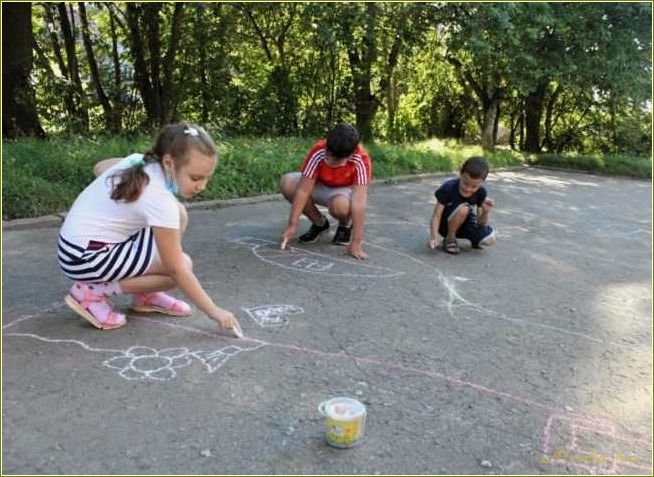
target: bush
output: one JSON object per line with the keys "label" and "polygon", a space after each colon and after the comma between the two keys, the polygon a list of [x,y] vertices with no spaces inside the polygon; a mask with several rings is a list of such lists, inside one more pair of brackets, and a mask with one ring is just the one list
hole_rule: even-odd
{"label": "bush", "polygon": [[652,163],[650,157],[643,156],[613,155],[609,154],[605,155],[590,155],[568,154],[564,155],[554,154],[539,154],[532,157],[529,161],[536,165],[541,165],[551,167],[556,167],[604,174],[619,175],[642,178],[652,178]]}

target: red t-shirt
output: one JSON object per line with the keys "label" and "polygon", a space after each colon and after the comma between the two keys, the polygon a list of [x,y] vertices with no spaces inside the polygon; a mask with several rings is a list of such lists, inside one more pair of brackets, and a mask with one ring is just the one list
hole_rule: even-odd
{"label": "red t-shirt", "polygon": [[304,160],[300,169],[303,175],[329,187],[343,187],[368,184],[372,179],[371,162],[370,157],[363,147],[358,145],[353,153],[349,156],[344,164],[335,168],[325,162],[326,150],[326,139],[319,139],[312,147]]}

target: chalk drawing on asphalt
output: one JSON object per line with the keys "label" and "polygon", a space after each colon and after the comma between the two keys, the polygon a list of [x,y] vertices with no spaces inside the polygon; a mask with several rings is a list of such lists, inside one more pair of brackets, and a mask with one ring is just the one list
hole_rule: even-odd
{"label": "chalk drawing on asphalt", "polygon": [[404,274],[404,272],[384,267],[376,266],[357,262],[353,259],[343,259],[290,246],[285,250],[281,250],[276,242],[251,236],[236,238],[230,241],[249,247],[252,253],[263,262],[287,269],[301,272],[325,274],[335,276],[344,276],[378,278],[387,278],[396,277]]}
{"label": "chalk drawing on asphalt", "polygon": [[644,471],[651,475],[651,440],[644,436],[626,433],[619,430],[616,424],[608,420],[587,415],[579,416],[566,412],[556,411],[548,417],[542,436],[540,464],[577,468],[592,475],[625,474]]}
{"label": "chalk drawing on asphalt", "polygon": [[287,315],[304,313],[303,309],[294,305],[280,304],[282,305],[262,305],[248,308],[244,307],[242,308],[260,327],[279,327],[286,326],[289,322],[289,316]]}
{"label": "chalk drawing on asphalt", "polygon": [[115,355],[103,361],[102,365],[113,370],[122,378],[129,380],[144,380],[167,381],[176,377],[179,369],[186,367],[197,361],[201,364],[207,373],[213,373],[221,367],[231,358],[245,351],[251,351],[261,347],[265,344],[259,342],[255,347],[242,347],[234,345],[230,345],[220,348],[193,351],[183,347],[177,348],[168,348],[159,350],[146,346],[133,346],[127,349],[108,349],[91,347],[83,341],[70,339],[54,339],[31,333],[11,333],[4,333],[4,336],[27,337],[50,343],[76,344],[86,350],[98,353],[110,353]]}

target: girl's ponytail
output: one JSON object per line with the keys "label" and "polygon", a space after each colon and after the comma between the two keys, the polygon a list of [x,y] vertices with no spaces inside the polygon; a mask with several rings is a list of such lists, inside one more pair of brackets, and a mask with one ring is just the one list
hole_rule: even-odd
{"label": "girl's ponytail", "polygon": [[131,166],[116,174],[110,176],[112,187],[111,199],[118,201],[123,201],[127,203],[136,201],[139,197],[143,189],[149,182],[149,177],[144,170],[145,164],[149,162],[159,162],[153,157],[151,152],[147,152],[144,156],[142,160],[137,162]]}
{"label": "girl's ponytail", "polygon": [[164,126],[160,131],[153,147],[143,155],[143,161],[138,161],[131,166],[117,173],[109,178],[112,183],[112,189],[111,199],[118,201],[132,202],[138,199],[143,189],[149,182],[149,177],[144,170],[145,165],[151,163],[161,163],[165,154],[169,154],[175,162],[176,166],[183,164],[188,160],[188,151],[193,148],[215,159],[216,153],[215,144],[206,131],[199,126],[191,123],[181,122]]}

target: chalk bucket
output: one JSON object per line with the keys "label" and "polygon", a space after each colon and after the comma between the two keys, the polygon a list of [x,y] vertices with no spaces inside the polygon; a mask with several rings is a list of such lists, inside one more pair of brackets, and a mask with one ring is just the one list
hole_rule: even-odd
{"label": "chalk bucket", "polygon": [[326,417],[326,425],[325,434],[326,442],[330,445],[337,448],[350,448],[356,446],[363,436],[365,428],[366,412],[366,408],[360,401],[345,397],[338,397],[321,402],[318,408],[320,414]]}

